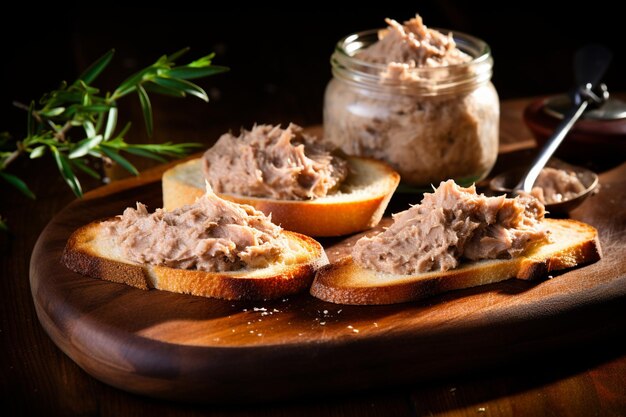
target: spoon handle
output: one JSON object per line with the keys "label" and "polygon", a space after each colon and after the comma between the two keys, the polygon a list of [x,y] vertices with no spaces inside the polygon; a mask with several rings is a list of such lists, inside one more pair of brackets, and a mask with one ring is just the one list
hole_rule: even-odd
{"label": "spoon handle", "polygon": [[521,191],[530,192],[540,173],[572,127],[591,103],[602,104],[608,97],[608,92],[604,84],[599,85],[602,94],[596,95],[593,91],[605,73],[612,58],[611,52],[604,46],[591,44],[582,48],[575,54],[574,65],[575,74],[578,87],[573,92],[573,105],[557,128],[555,132],[548,140],[531,166],[514,189],[514,193]]}
{"label": "spoon handle", "polygon": [[589,100],[580,100],[578,104],[572,107],[565,116],[563,121],[557,127],[556,131],[549,139],[539,154],[533,162],[530,169],[514,189],[514,191],[522,191],[530,193],[540,173],[575,123],[583,113],[589,104]]}

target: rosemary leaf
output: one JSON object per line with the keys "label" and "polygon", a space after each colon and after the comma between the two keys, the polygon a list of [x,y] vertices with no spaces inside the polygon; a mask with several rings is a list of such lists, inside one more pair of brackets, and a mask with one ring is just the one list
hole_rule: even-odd
{"label": "rosemary leaf", "polygon": [[115,50],[111,49],[100,58],[92,64],[83,72],[79,78],[81,80],[85,83],[89,84],[93,82],[108,65],[112,59],[115,52]]}
{"label": "rosemary leaf", "polygon": [[138,148],[131,146],[127,146],[129,147],[123,148],[124,151],[135,155],[140,156],[151,159],[156,160],[160,162],[167,162],[167,160],[157,154],[150,151],[144,149]]}
{"label": "rosemary leaf", "polygon": [[84,139],[76,144],[76,145],[68,155],[69,159],[73,159],[82,157],[88,154],[89,150],[99,145],[103,140],[103,135],[96,135],[96,136]]}
{"label": "rosemary leaf", "polygon": [[0,177],[17,189],[23,194],[28,197],[32,199],[36,199],[35,195],[30,189],[27,184],[15,175],[0,171]]}
{"label": "rosemary leaf", "polygon": [[127,122],[123,129],[122,130],[117,136],[120,138],[124,138],[130,129],[131,125],[132,125],[131,122]]}
{"label": "rosemary leaf", "polygon": [[106,104],[90,104],[92,105],[82,106],[80,109],[81,112],[86,112],[101,113],[109,111],[111,109],[112,105]]}
{"label": "rosemary leaf", "polygon": [[136,90],[138,85],[143,81],[144,77],[152,73],[156,73],[156,69],[151,66],[140,71],[131,76],[121,83],[121,84],[115,91],[112,96],[114,100],[122,97]]}
{"label": "rosemary leaf", "polygon": [[70,162],[71,165],[74,166],[87,174],[95,179],[101,179],[101,175],[97,172],[91,168],[86,165],[82,160],[78,159],[71,159]]}
{"label": "rosemary leaf", "polygon": [[101,146],[99,149],[107,156],[117,163],[125,169],[134,175],[138,175],[139,173],[135,167],[126,159],[113,150],[108,148],[107,146]]}
{"label": "rosemary leaf", "polygon": [[82,80],[78,78],[77,82],[80,87],[83,91],[89,95],[94,95],[98,93],[99,93],[99,89],[94,87],[90,86]]}
{"label": "rosemary leaf", "polygon": [[104,139],[105,141],[111,138],[115,130],[117,122],[118,109],[115,107],[113,107],[109,109],[106,127],[105,130]]}
{"label": "rosemary leaf", "polygon": [[195,148],[199,148],[203,146],[202,144],[194,143],[185,143],[173,144],[170,142],[159,144],[133,144],[132,146],[136,148],[140,148],[155,152],[172,156],[181,156],[187,154],[191,150]]}
{"label": "rosemary leaf", "polygon": [[158,77],[153,80],[156,84],[182,91],[188,94],[193,95],[207,102],[209,101],[208,95],[206,93],[202,88],[188,81],[180,79],[172,78]]}
{"label": "rosemary leaf", "polygon": [[46,117],[53,117],[57,116],[61,114],[65,111],[65,107],[56,107],[45,111],[41,111],[39,114]]}
{"label": "rosemary leaf", "polygon": [[216,53],[210,53],[212,54],[207,55],[196,60],[188,64],[189,67],[205,67],[211,65],[212,59],[214,58],[215,54]]}
{"label": "rosemary leaf", "polygon": [[61,104],[80,103],[82,99],[82,94],[77,91],[58,90],[51,93],[47,99],[42,99],[40,103],[49,107],[56,107]]}
{"label": "rosemary leaf", "polygon": [[29,155],[30,159],[36,159],[44,155],[46,148],[46,146],[44,145],[40,145],[32,150]]}
{"label": "rosemary leaf", "polygon": [[144,84],[145,90],[159,94],[168,95],[173,97],[184,98],[187,94],[183,91],[182,91],[156,84],[152,81]]}
{"label": "rosemary leaf", "polygon": [[186,47],[168,56],[167,61],[169,63],[173,63],[188,52],[191,49],[188,47]]}
{"label": "rosemary leaf", "polygon": [[222,73],[227,71],[230,69],[228,67],[218,66],[213,65],[206,67],[192,67],[188,66],[176,67],[165,71],[165,74],[173,78],[185,79],[185,80],[201,78],[216,74]]}
{"label": "rosemary leaf", "polygon": [[85,120],[83,123],[83,127],[88,138],[96,136],[96,130],[93,124],[90,120]]}
{"label": "rosemary leaf", "polygon": [[83,193],[78,179],[75,174],[71,168],[69,161],[66,156],[60,153],[56,146],[52,146],[51,150],[60,173],[68,185],[72,190],[77,197],[82,197]]}
{"label": "rosemary leaf", "polygon": [[150,101],[147,93],[141,85],[137,85],[137,91],[140,101],[143,113],[147,131],[148,136],[151,137],[153,132],[153,120],[152,109]]}

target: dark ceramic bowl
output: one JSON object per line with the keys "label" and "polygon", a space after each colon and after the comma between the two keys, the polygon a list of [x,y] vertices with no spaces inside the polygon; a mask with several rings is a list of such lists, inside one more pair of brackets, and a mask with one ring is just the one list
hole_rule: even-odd
{"label": "dark ceramic bowl", "polygon": [[[601,120],[585,114],[573,127],[564,141],[560,146],[556,154],[565,159],[574,161],[622,158],[623,161],[626,154],[626,117],[613,120]],[[525,109],[523,115],[523,120],[532,133],[539,146],[543,145],[556,129],[562,118],[558,110],[554,111],[552,106],[545,106],[549,101],[552,103],[557,102],[562,108],[566,108],[569,102],[566,96],[552,96],[538,99],[530,103]],[[610,103],[617,102],[626,105],[618,99]]]}
{"label": "dark ceramic bowl", "polygon": [[[573,165],[554,159],[548,163],[548,166],[559,169],[564,169],[575,172],[578,178],[586,189],[573,199],[556,203],[546,204],[546,211],[551,215],[561,216],[566,215],[572,210],[581,204],[588,196],[592,194],[599,182],[598,175],[594,172],[585,168]],[[489,186],[491,190],[497,193],[511,193],[512,189],[518,184],[521,178],[524,173],[525,167],[520,167],[495,176],[490,182]]]}

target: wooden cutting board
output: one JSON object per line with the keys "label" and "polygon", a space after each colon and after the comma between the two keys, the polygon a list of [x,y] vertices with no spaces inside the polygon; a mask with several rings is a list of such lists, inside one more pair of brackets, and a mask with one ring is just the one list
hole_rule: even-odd
{"label": "wooden cutting board", "polygon": [[[326,303],[304,294],[270,302],[231,302],[150,290],[144,291],[122,285],[84,277],[66,269],[58,262],[67,238],[74,229],[91,221],[121,213],[124,208],[140,200],[153,208],[161,206],[160,172],[112,184],[75,201],[56,216],[43,231],[32,253],[30,272],[32,294],[39,320],[54,342],[83,369],[96,378],[121,389],[154,397],[193,401],[234,402],[291,398],[304,395],[321,395],[411,382],[504,364],[594,340],[599,336],[626,329],[626,163],[601,176],[601,190],[571,215],[599,228],[604,254],[602,261],[561,274],[547,281],[531,283],[516,280],[445,294],[420,302],[386,306],[345,306]],[[348,250],[349,241],[322,240],[331,260]],[[407,198],[400,195],[393,198],[390,211],[406,209]]]}

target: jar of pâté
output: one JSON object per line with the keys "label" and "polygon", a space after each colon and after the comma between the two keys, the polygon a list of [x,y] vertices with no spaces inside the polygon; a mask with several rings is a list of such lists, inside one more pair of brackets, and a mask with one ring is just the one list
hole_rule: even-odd
{"label": "jar of p\u00e2t\u00e9", "polygon": [[327,86],[324,101],[324,138],[348,154],[371,157],[386,161],[399,172],[404,183],[416,186],[438,185],[441,180],[453,179],[460,184],[466,185],[484,178],[492,168],[497,158],[499,126],[499,98],[491,81],[493,62],[489,46],[483,41],[469,35],[427,28],[418,16],[402,24],[387,18],[388,28],[381,30],[371,30],[349,35],[339,41],[331,58],[333,78]]}

